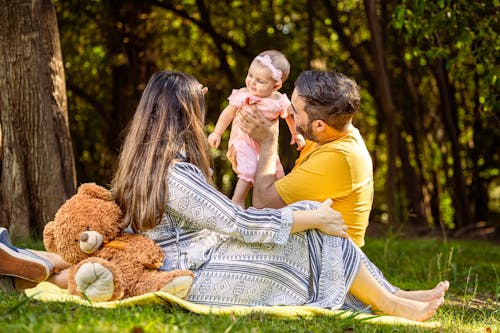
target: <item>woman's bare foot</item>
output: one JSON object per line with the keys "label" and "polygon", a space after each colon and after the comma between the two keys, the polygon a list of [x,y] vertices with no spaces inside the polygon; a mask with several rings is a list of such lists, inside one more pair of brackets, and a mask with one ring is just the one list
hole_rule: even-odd
{"label": "woman's bare foot", "polygon": [[394,295],[402,298],[419,301],[423,302],[430,301],[437,299],[443,298],[445,294],[449,287],[449,282],[445,280],[438,283],[433,289],[408,291],[402,290],[397,291]]}
{"label": "woman's bare foot", "polygon": [[[424,302],[407,299],[395,296],[396,299],[393,299],[390,306],[386,308],[386,311],[380,311],[384,313],[383,314],[401,317],[407,319],[421,322],[429,319],[433,317],[440,306],[444,304],[444,298],[435,299],[430,301]],[[373,311],[376,313],[376,310]]]}

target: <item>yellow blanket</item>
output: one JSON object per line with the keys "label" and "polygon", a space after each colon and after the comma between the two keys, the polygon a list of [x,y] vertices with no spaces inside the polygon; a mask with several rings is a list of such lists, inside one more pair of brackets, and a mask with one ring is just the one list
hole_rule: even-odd
{"label": "yellow blanket", "polygon": [[336,316],[340,318],[351,317],[372,323],[403,325],[416,325],[428,328],[435,328],[441,326],[439,322],[426,322],[422,323],[392,316],[376,316],[363,313],[354,313],[349,311],[339,310],[335,311],[309,306],[262,306],[250,307],[242,306],[220,307],[196,304],[176,297],[170,294],[163,292],[150,293],[116,301],[91,303],[77,296],[71,295],[64,289],[62,289],[51,283],[47,282],[41,282],[34,288],[24,290],[26,295],[31,298],[39,301],[48,302],[70,302],[82,305],[103,308],[113,308],[125,306],[132,306],[152,304],[163,304],[165,303],[174,304],[184,309],[197,314],[225,315],[229,314],[238,315],[246,315],[256,312],[283,317],[294,318],[299,318],[310,317],[319,315]]}

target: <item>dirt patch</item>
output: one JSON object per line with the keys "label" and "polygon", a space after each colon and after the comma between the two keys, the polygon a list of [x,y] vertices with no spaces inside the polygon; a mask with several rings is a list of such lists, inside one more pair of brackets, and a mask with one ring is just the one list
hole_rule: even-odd
{"label": "dirt patch", "polygon": [[408,223],[404,223],[398,226],[394,226],[386,223],[374,222],[370,222],[366,235],[369,237],[383,238],[389,235],[395,236],[401,238],[417,238],[424,237],[429,238],[452,239],[458,239],[479,240],[491,242],[500,246],[500,214],[493,214],[487,221],[482,221],[454,230],[445,229],[438,226],[434,226],[420,225]]}

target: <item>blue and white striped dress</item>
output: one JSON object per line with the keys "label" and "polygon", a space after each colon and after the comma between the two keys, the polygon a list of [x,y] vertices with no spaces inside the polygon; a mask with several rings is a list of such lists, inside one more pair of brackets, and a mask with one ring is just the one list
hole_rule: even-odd
{"label": "blue and white striped dress", "polygon": [[363,310],[364,305],[347,293],[362,259],[367,265],[382,285],[386,282],[373,265],[351,240],[325,235],[315,230],[290,235],[293,210],[317,209],[319,202],[302,201],[280,209],[242,209],[235,205],[225,196],[209,185],[201,171],[195,165],[185,162],[179,162],[169,169],[168,180],[167,210],[160,224],[156,227],[143,233],[161,246],[167,256],[162,270],[187,269],[194,271],[195,279],[188,300],[196,303],[221,306],[236,305],[256,306],[261,305],[301,305],[305,304],[336,309],[345,305]]}

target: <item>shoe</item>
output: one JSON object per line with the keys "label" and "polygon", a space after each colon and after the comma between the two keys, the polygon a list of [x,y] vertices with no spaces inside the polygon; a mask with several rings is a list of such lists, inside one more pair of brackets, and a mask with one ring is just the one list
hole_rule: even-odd
{"label": "shoe", "polygon": [[17,293],[14,282],[14,278],[12,276],[8,276],[4,275],[5,276],[0,276],[0,292],[2,292],[8,294],[13,294]]}
{"label": "shoe", "polygon": [[12,246],[11,239],[10,241],[10,236],[7,228],[0,227],[0,243],[7,244],[5,245]]}
{"label": "shoe", "polygon": [[38,282],[46,280],[50,276],[54,266],[51,263],[37,255],[27,250],[17,248],[13,246],[9,246],[3,243],[0,243],[0,275],[15,276],[29,281]]}

